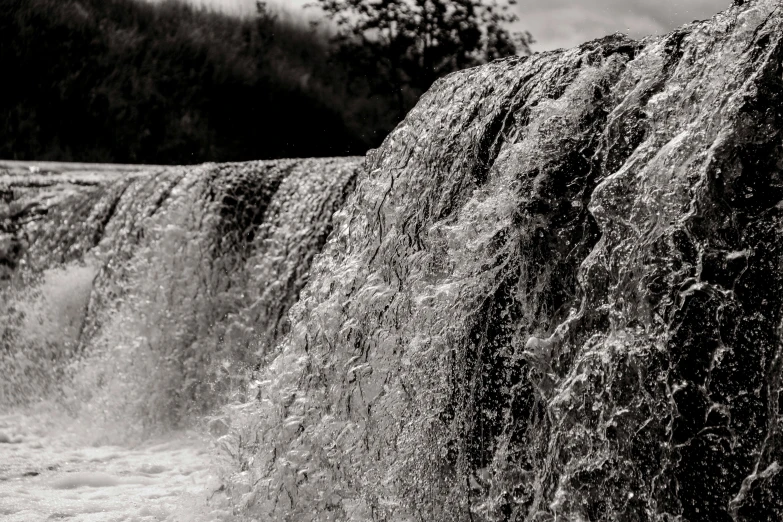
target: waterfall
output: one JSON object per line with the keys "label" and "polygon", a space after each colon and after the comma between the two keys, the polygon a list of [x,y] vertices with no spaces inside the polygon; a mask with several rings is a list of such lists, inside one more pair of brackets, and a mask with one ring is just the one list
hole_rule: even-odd
{"label": "waterfall", "polygon": [[[10,299],[5,309],[3,355],[7,376],[2,391],[3,404],[24,403],[65,386],[67,394],[59,399],[74,410],[90,409],[90,415],[107,414],[106,425],[122,425],[121,432],[144,437],[155,431],[174,427],[210,410],[244,388],[242,374],[273,355],[277,340],[288,331],[287,313],[307,279],[309,266],[332,230],[332,216],[353,188],[361,161],[349,158],[276,161],[190,167],[51,166],[38,172],[21,172],[18,163],[4,177],[4,193],[10,194],[4,228],[9,251],[17,253],[4,285]],[[68,337],[63,339],[63,328],[49,318],[68,316]]]}
{"label": "waterfall", "polygon": [[10,356],[51,340],[25,339],[25,314],[70,271],[88,282],[64,293],[84,310],[67,343],[43,350],[51,360],[68,362],[44,377],[55,383],[70,382],[62,403],[119,422],[129,418],[138,437],[208,412],[224,426],[216,443],[224,450],[225,484],[235,514],[248,520],[507,521],[742,521],[781,520],[783,444],[780,411],[783,303],[783,10],[778,0],[754,0],[664,35],[635,41],[618,34],[563,50],[497,61],[439,79],[379,148],[360,159],[300,160],[100,172],[4,174],[2,194],[10,207],[3,227],[7,303],[22,302],[3,334],[5,365],[23,376],[35,371]]}

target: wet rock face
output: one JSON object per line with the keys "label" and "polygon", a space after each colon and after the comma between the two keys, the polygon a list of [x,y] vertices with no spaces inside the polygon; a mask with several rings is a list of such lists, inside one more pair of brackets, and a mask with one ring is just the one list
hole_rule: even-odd
{"label": "wet rock face", "polygon": [[780,425],[783,186],[783,10],[777,0],[755,0],[665,36],[636,42],[615,35],[572,49],[497,62],[450,76],[436,83],[404,121],[369,158],[355,193],[338,215],[336,226],[291,317],[292,327],[268,373],[257,407],[258,439],[253,460],[243,464],[256,493],[242,497],[248,512],[265,519],[291,520],[768,521],[783,519],[783,442]]}

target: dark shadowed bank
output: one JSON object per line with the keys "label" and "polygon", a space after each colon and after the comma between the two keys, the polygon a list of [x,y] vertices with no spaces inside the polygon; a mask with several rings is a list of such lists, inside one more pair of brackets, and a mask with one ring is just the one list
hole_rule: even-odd
{"label": "dark shadowed bank", "polygon": [[[334,216],[324,211],[265,230],[266,216],[255,236],[276,238],[258,261],[298,262],[282,254],[314,235],[310,227],[327,220],[332,231],[309,269],[309,275],[287,317],[285,332],[251,358],[258,368],[219,420],[232,428],[220,441],[225,450],[225,485],[236,514],[259,520],[688,521],[775,521],[783,518],[783,444],[780,412],[783,287],[780,245],[783,223],[783,9],[777,0],[755,0],[664,36],[637,41],[614,35],[573,49],[496,62],[440,79],[384,142],[366,158],[354,190]],[[203,244],[193,252],[175,247],[165,261],[192,264],[222,237],[223,210],[234,183],[253,178],[266,187],[277,177],[263,164],[175,171],[202,182],[178,185],[181,200],[212,201]],[[278,286],[284,279],[266,269],[251,273],[224,295]],[[132,211],[128,225],[102,235],[108,243],[154,234]],[[247,302],[239,312],[249,334],[269,331],[272,316],[251,314]],[[288,176],[293,190],[286,198],[274,196],[281,209],[301,208],[296,176]],[[185,231],[203,213],[183,202]],[[206,357],[211,346],[191,338],[190,353]],[[144,347],[160,321],[154,320],[150,334],[128,335]],[[244,341],[221,340],[245,358]],[[152,272],[141,259],[135,280],[142,281]],[[123,180],[101,190],[126,191]],[[229,169],[226,176],[208,177],[215,168]],[[171,316],[169,332],[184,319]]]}
{"label": "dark shadowed bank", "polygon": [[330,19],[317,28],[308,24],[301,13],[275,13],[261,0],[256,17],[237,18],[174,0],[154,4],[141,0],[1,0],[0,5],[0,67],[6,74],[0,107],[0,158],[16,160],[175,164],[299,157],[323,157],[361,154],[379,145],[435,80],[449,72],[528,50],[529,33],[516,39],[505,27],[516,19],[505,4],[484,5],[480,0],[431,0],[414,3],[401,1],[378,3],[316,2]]}
{"label": "dark shadowed bank", "polygon": [[293,18],[280,20],[267,16],[244,20],[171,1],[157,5],[135,0],[1,0],[0,5],[0,67],[4,72],[0,105],[0,159],[128,163],[189,164],[212,161],[362,154],[371,146],[376,146],[397,122],[388,120],[389,103],[348,87],[346,68],[328,60],[328,36]]}

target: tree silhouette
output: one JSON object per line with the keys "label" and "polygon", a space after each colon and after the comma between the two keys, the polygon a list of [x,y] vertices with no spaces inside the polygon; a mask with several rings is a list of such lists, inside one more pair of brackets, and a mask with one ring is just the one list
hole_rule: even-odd
{"label": "tree silhouette", "polygon": [[496,59],[517,54],[530,54],[530,45],[533,41],[530,33],[511,33],[506,27],[519,19],[508,7],[517,3],[513,0],[502,3],[476,0],[317,0],[317,4],[337,26],[335,57],[338,61],[351,65],[356,75],[373,83],[375,93],[383,92],[396,98],[401,118],[421,94],[429,88],[435,80],[449,73]]}

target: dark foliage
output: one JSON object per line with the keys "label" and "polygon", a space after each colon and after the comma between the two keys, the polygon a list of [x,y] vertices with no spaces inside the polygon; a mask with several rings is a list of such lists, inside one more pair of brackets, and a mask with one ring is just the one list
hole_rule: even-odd
{"label": "dark foliage", "polygon": [[346,101],[344,93],[330,89],[335,72],[326,69],[325,39],[304,26],[281,23],[270,17],[242,20],[173,3],[150,5],[130,0],[0,0],[0,68],[5,72],[0,107],[0,157],[13,159],[153,163],[187,163],[260,158],[341,155],[364,152],[372,140],[361,138],[360,123],[345,121]]}
{"label": "dark foliage", "polygon": [[[212,161],[362,154],[382,141],[434,78],[482,60],[440,60],[438,69],[404,85],[386,79],[409,78],[411,69],[406,61],[384,61],[387,71],[367,68],[367,60],[359,53],[347,53],[345,44],[335,53],[331,35],[301,22],[274,17],[259,3],[259,15],[253,19],[241,19],[171,1],[155,5],[133,0],[0,0],[0,67],[4,94],[0,99],[0,157],[8,159],[133,163],[183,164]],[[390,75],[388,65],[394,69],[408,67]],[[452,45],[466,40],[462,33]]]}
{"label": "dark foliage", "polygon": [[367,82],[372,91],[393,101],[400,120],[435,80],[452,72],[516,54],[530,54],[530,44],[534,41],[529,33],[510,33],[506,27],[519,19],[510,9],[515,0],[500,4],[494,0],[385,0],[378,2],[363,0],[317,0],[317,4],[338,27],[333,55],[351,71],[354,77],[371,79]]}

